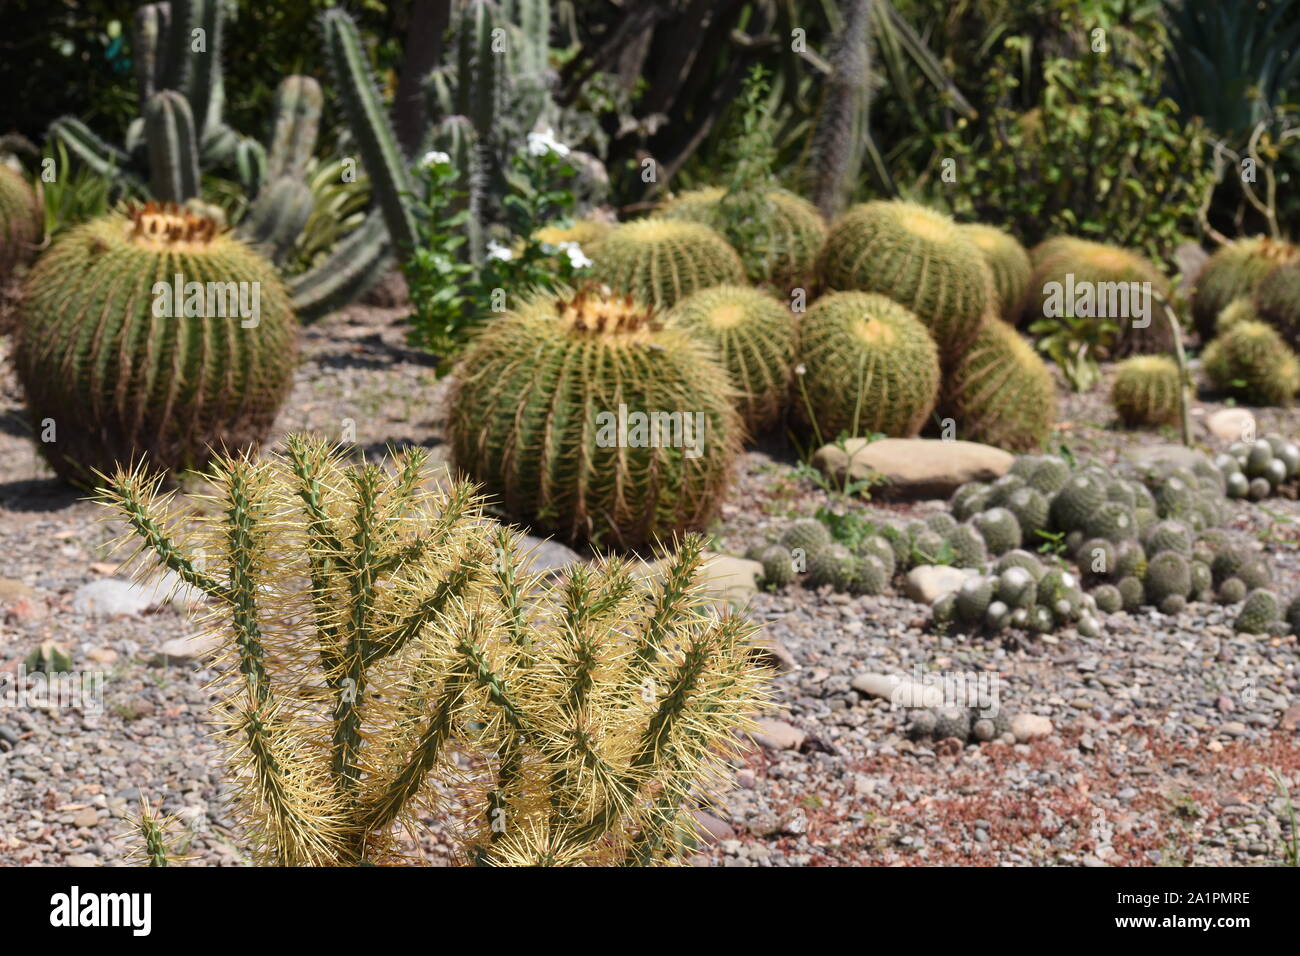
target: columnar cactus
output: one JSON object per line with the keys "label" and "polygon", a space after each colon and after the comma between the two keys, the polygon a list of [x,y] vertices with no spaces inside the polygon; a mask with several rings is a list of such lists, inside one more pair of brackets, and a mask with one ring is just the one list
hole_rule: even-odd
{"label": "columnar cactus", "polygon": [[993,277],[998,314],[1013,325],[1019,322],[1023,314],[1023,303],[1032,274],[1032,266],[1028,253],[1013,236],[997,228],[981,224],[968,224],[960,227],[961,232],[983,255]]}
{"label": "columnar cactus", "polygon": [[683,299],[667,317],[666,324],[687,330],[691,335],[714,346],[738,393],[738,406],[750,434],[755,436],[777,424],[786,405],[796,351],[796,332],[793,314],[782,302],[761,291],[747,287],[726,285],[703,290]]}
{"label": "columnar cactus", "polygon": [[[774,190],[764,196],[768,207],[762,221],[761,249],[737,248],[752,282],[769,284],[783,294],[797,287],[808,287],[815,279],[817,258],[827,235],[827,227],[816,207],[802,197],[785,190]],[[658,215],[664,218],[701,222],[728,236],[730,213],[723,188],[704,188],[684,193],[665,205]]]}
{"label": "columnar cactus", "polygon": [[1008,324],[989,315],[975,341],[946,383],[942,406],[944,413],[954,419],[959,436],[1015,451],[1028,451],[1040,448],[1050,435],[1055,419],[1057,402],[1055,386],[1050,372],[1032,347]]}
{"label": "columnar cactus", "polygon": [[0,162],[0,285],[7,280],[15,267],[26,263],[34,256],[44,231],[44,212],[38,197],[22,175]]}
{"label": "columnar cactus", "polygon": [[593,286],[579,292],[537,297],[493,321],[477,339],[458,368],[450,402],[449,437],[455,464],[514,516],[571,541],[587,540],[631,549],[704,526],[715,515],[727,487],[744,430],[726,374],[711,348],[679,329],[663,328],[652,309]]}
{"label": "columnar cactus", "polygon": [[297,324],[283,286],[272,266],[237,240],[219,233],[215,222],[177,207],[148,204],[92,221],[65,234],[27,274],[14,358],[43,454],[60,477],[76,481],[147,454],[152,466],[179,469],[202,467],[213,450],[243,448],[262,440],[291,385],[295,364]]}
{"label": "columnar cactus", "polygon": [[1221,247],[1209,258],[1196,279],[1191,305],[1192,319],[1202,342],[1207,344],[1217,333],[1216,324],[1218,316],[1227,305],[1238,297],[1253,295],[1261,282],[1276,266],[1295,260],[1300,251],[1290,243],[1265,237],[1254,237]]}
{"label": "columnar cactus", "polygon": [[863,435],[878,432],[895,437],[914,436],[925,423],[936,402],[940,379],[939,352],[920,320],[906,308],[884,296],[870,293],[842,292],[821,297],[806,314],[800,326],[800,362],[803,368],[796,383],[795,406],[802,418],[817,429],[823,441],[830,441],[842,434]]}
{"label": "columnar cactus", "polygon": [[[1137,353],[1165,353],[1173,346],[1172,335],[1156,297],[1168,300],[1172,290],[1168,280],[1155,265],[1137,253],[1095,242],[1068,237],[1056,237],[1042,243],[1031,252],[1034,269],[1024,307],[1023,321],[1027,323],[1051,316],[1055,306],[1060,305],[1062,315],[1112,321],[1120,329],[1114,350],[1117,355]],[[1081,303],[1087,303],[1087,313],[1078,308]]]}
{"label": "columnar cactus", "polygon": [[736,252],[718,232],[702,224],[683,221],[645,219],[624,224],[611,231],[601,242],[596,252],[592,278],[607,285],[617,293],[630,295],[659,309],[670,308],[690,294],[709,287],[745,281],[744,266]]}
{"label": "columnar cactus", "polygon": [[1207,347],[1202,357],[1204,370],[1216,390],[1256,405],[1288,405],[1300,389],[1300,361],[1273,327],[1258,321],[1242,321],[1235,324]]}
{"label": "columnar cactus", "polygon": [[1177,363],[1167,356],[1134,356],[1119,364],[1112,390],[1112,403],[1124,424],[1130,427],[1178,425],[1181,421],[1183,379]]}
{"label": "columnar cactus", "polygon": [[831,227],[820,258],[820,277],[827,288],[881,293],[911,310],[926,325],[938,346],[945,368],[954,365],[974,341],[993,294],[991,276],[980,252],[948,216],[919,205],[898,201],[875,201],[853,207]]}
{"label": "columnar cactus", "polygon": [[[524,570],[522,539],[488,520],[467,485],[437,488],[424,451],[411,449],[384,465],[350,466],[321,442],[291,435],[286,455],[256,462],[247,457],[219,458],[209,476],[217,506],[185,528],[172,519],[156,480],[137,470],[117,469],[100,497],[128,526],[148,564],[161,564],[210,598],[212,630],[225,639],[214,712],[233,790],[232,811],[255,861],[270,865],[356,865],[418,863],[417,852],[404,837],[430,815],[450,820],[462,862],[474,865],[650,865],[680,857],[697,834],[692,812],[736,751],[735,727],[746,728],[767,698],[762,676],[749,659],[754,628],[744,617],[701,614],[702,540],[692,535],[667,560],[662,582],[644,584],[623,561],[577,566],[559,583],[547,584]],[[167,829],[150,816],[141,824],[154,863],[167,862]]]}

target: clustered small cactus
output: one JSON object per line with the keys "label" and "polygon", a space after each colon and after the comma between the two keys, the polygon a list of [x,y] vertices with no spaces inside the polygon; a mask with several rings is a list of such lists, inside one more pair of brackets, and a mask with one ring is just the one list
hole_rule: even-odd
{"label": "clustered small cactus", "polygon": [[1193,323],[1203,343],[1207,343],[1217,335],[1219,318],[1225,308],[1236,299],[1253,296],[1263,279],[1278,266],[1294,260],[1299,252],[1292,244],[1266,237],[1254,237],[1223,246],[1210,257],[1196,279],[1191,305]]}
{"label": "clustered small cactus", "polygon": [[1237,442],[1230,446],[1227,452],[1216,456],[1215,463],[1224,476],[1226,494],[1231,498],[1247,498],[1257,501],[1276,494],[1283,485],[1294,482],[1300,473],[1300,446],[1277,435],[1267,435],[1253,442]]}
{"label": "clustered small cactus", "polygon": [[[477,865],[659,864],[680,857],[696,834],[692,811],[721,776],[737,736],[766,700],[762,677],[748,658],[754,627],[743,618],[702,613],[698,583],[703,541],[689,536],[668,562],[662,584],[642,584],[622,561],[580,566],[554,585],[523,572],[520,536],[484,519],[480,503],[465,484],[435,489],[422,449],[406,450],[389,463],[352,466],[322,442],[291,436],[285,457],[218,459],[209,476],[217,509],[185,525],[158,494],[158,478],[118,468],[101,494],[143,553],[207,595],[213,605],[210,626],[225,637],[215,713],[234,792],[234,811],[255,862],[273,865],[347,865],[418,862],[418,850],[403,833],[418,833],[422,815],[449,818],[465,863]],[[147,813],[141,823],[151,863],[166,863],[169,849],[164,826]]]}

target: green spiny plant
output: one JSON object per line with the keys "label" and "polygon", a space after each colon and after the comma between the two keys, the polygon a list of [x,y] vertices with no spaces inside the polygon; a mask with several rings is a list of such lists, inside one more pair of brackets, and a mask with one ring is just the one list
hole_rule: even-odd
{"label": "green spiny plant", "polygon": [[780,189],[770,190],[760,197],[761,207],[758,219],[763,235],[752,247],[736,239],[735,208],[727,203],[727,190],[717,187],[692,190],[677,197],[665,205],[658,214],[662,218],[700,222],[715,229],[730,239],[745,263],[748,276],[752,282],[769,284],[783,295],[798,287],[809,287],[815,278],[817,258],[825,241],[827,228],[816,207],[796,194]]}
{"label": "green spiny plant", "polygon": [[6,281],[17,266],[24,265],[34,257],[44,232],[44,213],[41,201],[23,176],[0,161],[0,285]]}
{"label": "green spiny plant", "polygon": [[1214,324],[1214,335],[1221,335],[1228,331],[1233,325],[1243,321],[1259,321],[1259,316],[1254,304],[1253,298],[1249,296],[1241,296],[1232,300],[1219,312]]}
{"label": "green spiny plant", "polygon": [[997,311],[1002,318],[1014,325],[1019,323],[1023,314],[1023,302],[1028,290],[1033,268],[1028,253],[1014,237],[998,228],[981,224],[968,224],[960,226],[960,231],[982,254],[992,274],[997,301]]}
{"label": "green spiny plant", "polygon": [[[703,541],[690,535],[667,560],[663,582],[643,584],[621,560],[579,566],[550,586],[524,571],[523,538],[486,520],[468,485],[439,488],[422,450],[407,450],[385,464],[352,465],[320,441],[291,435],[285,456],[220,458],[209,474],[215,507],[187,522],[176,516],[156,477],[119,467],[107,481],[100,500],[127,524],[142,567],[161,564],[211,599],[210,627],[225,640],[213,711],[233,790],[233,812],[254,861],[270,865],[357,865],[419,862],[418,848],[405,834],[419,832],[421,816],[448,819],[463,862],[473,865],[644,865],[668,862],[682,854],[696,835],[691,810],[723,774],[735,746],[734,728],[747,726],[767,695],[749,655],[754,628],[742,617],[702,613],[699,582]],[[150,861],[167,863],[166,825],[155,819],[145,833]]]}
{"label": "green spiny plant", "polygon": [[985,321],[975,341],[959,362],[947,383],[941,407],[955,421],[958,432],[962,437],[1015,451],[1027,451],[1040,448],[1049,437],[1055,420],[1057,400],[1054,382],[1043,361],[1011,325],[990,316]]}
{"label": "green spiny plant", "polygon": [[[1168,280],[1155,265],[1137,253],[1100,243],[1069,237],[1056,237],[1040,244],[1031,253],[1034,269],[1025,303],[1024,321],[1037,326],[1040,320],[1061,321],[1074,319],[1100,326],[1112,324],[1116,327],[1113,340],[1108,335],[1097,344],[1102,356],[1167,352],[1172,346],[1172,332],[1157,314],[1157,297],[1168,300],[1172,290]],[[1145,300],[1149,321],[1144,327],[1132,322],[1136,310],[1130,283],[1150,283],[1151,296]],[[1066,301],[1071,285],[1077,290],[1090,290],[1091,314],[1077,308],[1080,295],[1076,291],[1076,301]],[[1129,306],[1125,309],[1118,299],[1106,293],[1108,289],[1122,290]],[[1112,307],[1128,315],[1109,315]]]}
{"label": "green spiny plant", "polygon": [[945,367],[954,365],[978,337],[981,320],[993,296],[991,277],[982,255],[949,217],[920,205],[899,201],[874,201],[853,207],[831,227],[820,258],[819,271],[823,283],[830,290],[856,290],[880,293],[909,308],[926,325],[937,344]]}
{"label": "green spiny plant", "polygon": [[796,352],[796,333],[793,315],[783,303],[760,291],[749,287],[725,285],[697,292],[681,301],[666,318],[666,325],[683,328],[693,336],[714,346],[739,395],[738,408],[751,435],[757,435],[778,423],[786,406]]}
{"label": "green spiny plant", "polygon": [[[216,222],[176,207],[148,203],[86,223],[62,236],[27,275],[13,358],[44,456],[60,477],[76,481],[147,454],[155,465],[171,469],[201,468],[214,449],[243,447],[261,441],[291,386],[295,366],[297,325],[285,290],[272,266],[238,240],[219,232]],[[177,275],[187,288],[173,290]]]}
{"label": "green spiny plant", "polygon": [[1183,381],[1177,363],[1167,356],[1134,356],[1120,363],[1112,389],[1112,402],[1122,422],[1129,427],[1177,425],[1181,422]]}
{"label": "green spiny plant", "polygon": [[1253,404],[1266,405],[1288,405],[1300,389],[1300,361],[1272,326],[1259,321],[1244,321],[1235,324],[1207,347],[1202,357],[1203,366],[1209,379],[1218,390]]}
{"label": "green spiny plant", "polygon": [[1253,295],[1266,275],[1279,265],[1294,260],[1299,252],[1292,244],[1264,237],[1256,237],[1237,241],[1220,248],[1209,258],[1196,279],[1191,304],[1191,313],[1195,328],[1203,343],[1207,343],[1219,333],[1216,326],[1220,313],[1236,298]]}
{"label": "green spiny plant", "polygon": [[880,433],[896,437],[915,436],[933,410],[939,386],[940,372],[938,349],[919,319],[906,308],[878,293],[842,292],[821,297],[804,316],[799,332],[800,366],[796,376],[800,398],[798,413],[826,442],[844,434],[856,436]]}
{"label": "green spiny plant", "polygon": [[1300,262],[1290,261],[1273,269],[1260,282],[1255,292],[1254,305],[1260,319],[1273,327],[1292,350],[1300,350]]}
{"label": "green spiny plant", "polygon": [[450,403],[449,437],[455,464],[499,501],[507,513],[572,541],[588,540],[632,548],[704,526],[718,511],[744,431],[725,372],[710,348],[679,329],[663,328],[652,310],[629,298],[610,297],[605,290],[589,287],[579,291],[537,296],[492,322],[477,338],[459,366]]}
{"label": "green spiny plant", "polygon": [[692,293],[719,285],[745,282],[745,271],[741,259],[720,233],[700,223],[654,219],[643,219],[618,226],[602,240],[596,252],[592,277],[620,294],[628,294],[659,309],[670,308]]}

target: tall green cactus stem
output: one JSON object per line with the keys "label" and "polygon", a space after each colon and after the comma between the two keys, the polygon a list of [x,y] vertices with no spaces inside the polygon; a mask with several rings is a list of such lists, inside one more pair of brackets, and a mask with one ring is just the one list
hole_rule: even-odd
{"label": "tall green cactus stem", "polygon": [[142,5],[136,12],[134,20],[133,55],[137,84],[137,101],[144,104],[158,90],[163,80],[164,58],[162,54],[162,45],[168,31],[171,13],[170,3],[162,2]]}
{"label": "tall green cactus stem", "polygon": [[784,303],[761,291],[747,287],[726,285],[700,291],[680,302],[667,317],[666,324],[684,329],[701,340],[713,344],[739,395],[738,406],[750,435],[757,435],[778,424],[786,405],[796,351],[796,330],[793,314]]}
{"label": "tall green cactus stem", "polygon": [[313,211],[315,199],[309,187],[299,179],[282,175],[263,189],[239,228],[238,234],[252,244],[263,255],[278,265],[285,260]]}
{"label": "tall green cactus stem", "polygon": [[149,152],[150,178],[150,190],[156,198],[165,202],[182,203],[198,195],[200,186],[198,145],[195,133],[194,119],[187,101],[182,95],[171,90],[161,90],[150,98],[145,108],[145,122]]}
{"label": "tall green cactus stem", "polygon": [[455,464],[514,516],[571,541],[593,541],[631,549],[707,525],[719,508],[744,431],[725,372],[709,347],[677,329],[662,328],[650,310],[629,299],[610,298],[593,289],[536,298],[492,322],[476,340],[458,368],[449,408],[449,437]]}
{"label": "tall green cactus stem", "polygon": [[21,174],[15,172],[6,165],[0,163],[0,288],[8,280],[15,267],[25,264],[35,256],[44,232],[44,209],[36,193]]}
{"label": "tall green cactus stem", "polygon": [[340,242],[324,261],[289,281],[292,307],[302,321],[311,322],[355,300],[383,276],[393,265],[392,248],[382,211],[373,209],[366,217],[363,223]]}
{"label": "tall green cactus stem", "polygon": [[275,96],[275,107],[266,174],[270,181],[283,177],[302,178],[315,149],[323,106],[323,96],[319,85],[313,78],[302,76],[290,76],[281,81]]}
{"label": "tall green cactus stem", "polygon": [[326,55],[339,90],[350,128],[356,138],[363,160],[395,247],[399,250],[410,250],[415,246],[416,230],[411,205],[413,186],[401,152],[380,98],[355,24],[349,15],[340,9],[334,8],[324,12],[321,19],[325,41]]}
{"label": "tall green cactus stem", "polygon": [[744,265],[736,252],[718,232],[702,224],[684,221],[646,219],[623,224],[611,231],[602,241],[595,257],[591,278],[609,285],[616,293],[629,295],[658,309],[670,308],[683,298],[699,290],[723,284],[745,282]]}
{"label": "tall green cactus stem", "polygon": [[[176,470],[204,466],[214,449],[247,447],[261,441],[290,388],[295,365],[297,326],[286,294],[272,266],[241,243],[218,232],[216,223],[175,206],[149,205],[111,214],[71,230],[50,248],[27,275],[13,360],[34,423],[53,426],[52,439],[40,442],[39,448],[59,476],[76,482],[147,454],[152,466]],[[174,289],[177,274],[182,282],[196,287]]]}
{"label": "tall green cactus stem", "polygon": [[908,309],[879,294],[848,292],[822,296],[805,315],[800,327],[800,363],[803,368],[796,381],[796,411],[815,429],[820,441],[832,441],[841,435],[860,436],[878,432],[894,437],[909,437],[918,433],[936,404],[940,380],[939,354],[923,323]]}
{"label": "tall green cactus stem", "polygon": [[[174,520],[156,480],[137,470],[117,469],[100,496],[143,545],[141,566],[161,564],[212,599],[210,626],[228,646],[216,681],[214,714],[233,789],[233,813],[257,862],[275,865],[336,865],[417,862],[401,833],[418,832],[423,817],[455,815],[461,860],[476,865],[665,864],[686,851],[697,830],[687,809],[736,756],[735,728],[747,729],[768,696],[764,679],[749,660],[754,628],[742,617],[701,614],[702,540],[691,535],[665,560],[662,581],[643,583],[618,560],[578,566],[557,584],[523,573],[521,538],[486,520],[468,485],[440,489],[423,450],[404,451],[389,466],[354,466],[319,441],[290,435],[287,454],[266,459],[221,458],[209,476],[216,506],[186,525]],[[168,842],[161,826],[147,842],[159,850]],[[348,741],[344,761],[331,742]]]}
{"label": "tall green cactus stem", "polygon": [[993,294],[991,276],[978,249],[963,234],[955,222],[940,212],[902,201],[875,201],[855,206],[831,227],[820,260],[820,274],[828,289],[875,292],[886,295],[913,311],[927,325],[939,348],[942,362],[951,369],[974,341]]}

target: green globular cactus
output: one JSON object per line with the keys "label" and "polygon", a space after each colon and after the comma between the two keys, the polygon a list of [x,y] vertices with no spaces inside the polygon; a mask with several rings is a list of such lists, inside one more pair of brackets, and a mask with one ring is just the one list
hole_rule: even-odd
{"label": "green globular cactus", "polygon": [[1252,298],[1243,296],[1232,300],[1220,311],[1215,323],[1215,335],[1223,335],[1236,324],[1247,321],[1259,321],[1259,316]]}
{"label": "green globular cactus", "polygon": [[976,514],[992,506],[991,499],[992,493],[990,485],[982,482],[967,482],[959,487],[954,493],[949,504],[954,518],[958,521],[967,521]]}
{"label": "green globular cactus", "polygon": [[[736,247],[744,263],[750,281],[769,285],[783,294],[800,287],[807,288],[815,281],[817,258],[826,239],[827,227],[816,206],[801,197],[786,190],[773,190],[763,197],[767,207],[763,216],[761,248]],[[720,186],[687,191],[666,204],[657,214],[660,218],[693,221],[710,226],[725,236],[738,235],[725,192]]]}
{"label": "green globular cactus", "polygon": [[1134,356],[1119,363],[1111,395],[1112,403],[1122,422],[1129,427],[1177,425],[1181,422],[1183,381],[1177,362],[1166,356]]}
{"label": "green globular cactus", "polygon": [[1291,243],[1266,237],[1255,237],[1231,243],[1220,248],[1206,261],[1195,281],[1191,302],[1191,314],[1195,328],[1203,343],[1207,343],[1218,334],[1217,325],[1221,313],[1235,298],[1252,296],[1266,276],[1278,266],[1295,260],[1300,253]]}
{"label": "green globular cactus", "polygon": [[1048,530],[1050,521],[1050,503],[1047,497],[1033,487],[1024,487],[1012,492],[1003,506],[1014,515],[1020,528],[1024,545],[1034,546],[1043,540],[1039,532]]}
{"label": "green globular cactus", "polygon": [[663,328],[650,309],[628,298],[613,298],[591,286],[579,292],[537,296],[490,323],[461,361],[450,401],[449,436],[454,463],[500,502],[508,513],[573,542],[587,540],[631,548],[704,526],[718,512],[744,432],[725,373],[710,349],[679,330]]}
{"label": "green globular cactus", "polygon": [[902,201],[874,201],[853,207],[831,227],[819,260],[819,272],[823,283],[829,290],[877,292],[907,307],[926,325],[939,348],[944,365],[950,368],[965,354],[979,336],[982,319],[993,305],[992,278],[979,250],[962,233],[956,223],[940,212]]}
{"label": "green globular cactus", "polygon": [[682,328],[699,340],[712,344],[739,395],[738,408],[751,435],[758,435],[779,423],[786,405],[796,352],[795,317],[782,302],[761,291],[743,286],[724,285],[702,290],[681,301],[664,320],[668,326]]}
{"label": "green globular cactus", "polygon": [[855,558],[854,575],[848,587],[851,594],[877,596],[884,593],[888,586],[890,576],[883,561],[875,555],[867,555]]}
{"label": "green globular cactus", "polygon": [[804,518],[792,522],[781,535],[780,543],[791,555],[800,550],[806,562],[832,543],[832,538],[825,524],[814,518]]}
{"label": "green globular cactus", "polygon": [[1149,603],[1159,606],[1166,597],[1174,595],[1184,598],[1190,594],[1192,589],[1192,580],[1189,560],[1180,554],[1168,551],[1152,556],[1148,564],[1144,584],[1146,596]]}
{"label": "green globular cactus", "polygon": [[1300,635],[1300,593],[1289,602],[1285,612],[1284,619],[1290,626],[1293,633]]}
{"label": "green globular cactus", "polygon": [[720,285],[744,283],[745,269],[736,252],[719,233],[707,226],[692,222],[652,219],[645,219],[619,225],[604,238],[595,253],[591,276],[620,294],[628,294],[658,309],[670,308],[694,292]]}
{"label": "green globular cactus", "polygon": [[460,861],[470,865],[658,865],[677,860],[700,835],[688,809],[738,751],[735,729],[753,729],[752,715],[767,703],[766,676],[752,660],[754,627],[741,616],[703,613],[703,541],[690,535],[665,559],[662,579],[642,580],[625,561],[578,565],[553,584],[525,572],[523,538],[487,520],[468,485],[442,487],[422,450],[408,450],[389,462],[354,466],[319,441],[290,436],[285,456],[221,458],[209,476],[216,506],[189,524],[174,521],[156,482],[138,471],[117,470],[100,497],[130,527],[126,541],[142,543],[142,574],[161,564],[211,599],[208,627],[226,648],[213,686],[215,735],[225,748],[232,816],[252,858],[260,864],[326,866],[418,863],[422,819],[450,816]]}
{"label": "green globular cactus", "polygon": [[958,526],[944,537],[952,549],[954,556],[953,566],[964,568],[983,569],[988,559],[988,548],[983,536],[977,528],[969,524],[963,524]]}
{"label": "green globular cactus", "polygon": [[981,224],[969,224],[960,226],[961,233],[981,252],[993,278],[993,287],[997,297],[996,312],[1005,320],[1014,325],[1020,321],[1023,314],[1023,302],[1028,290],[1033,268],[1027,251],[1013,236],[997,228]]}
{"label": "green globular cactus", "polygon": [[897,567],[897,561],[894,549],[888,540],[879,534],[864,537],[858,548],[858,554],[860,558],[875,557],[880,561],[887,581],[893,578]]}
{"label": "green globular cactus", "polygon": [[1207,347],[1202,357],[1202,363],[1208,379],[1218,391],[1255,405],[1289,405],[1300,388],[1300,361],[1273,327],[1262,322],[1243,321],[1236,324]]}
{"label": "green globular cactus", "polygon": [[1055,385],[1049,370],[1030,344],[1005,322],[989,317],[979,331],[976,339],[946,380],[940,409],[956,422],[957,436],[1014,451],[1027,451],[1040,448],[1050,437],[1056,416],[1057,400]]}
{"label": "green globular cactus", "polygon": [[760,562],[763,567],[763,580],[765,585],[769,587],[783,587],[793,582],[794,574],[792,556],[787,549],[778,545],[771,545],[760,552]]}
{"label": "green globular cactus", "polygon": [[154,94],[145,105],[144,115],[148,146],[151,175],[150,187],[153,195],[158,201],[182,203],[197,196],[199,192],[199,157],[194,118],[187,100],[174,90],[163,90]]}
{"label": "green globular cactus", "polygon": [[982,625],[989,606],[995,595],[996,579],[988,576],[976,575],[965,580],[956,593],[955,614],[958,621],[969,626]]}
{"label": "green globular cactus", "polygon": [[801,372],[796,369],[796,411],[828,442],[842,434],[861,435],[877,432],[898,438],[916,435],[934,408],[940,379],[939,354],[920,319],[904,307],[878,294],[847,292],[824,295],[805,314],[799,330]]}
{"label": "green globular cactus", "polygon": [[24,265],[34,257],[44,232],[44,210],[36,193],[21,174],[0,163],[0,286],[4,283],[18,266]]}
{"label": "green globular cactus", "polygon": [[146,454],[151,466],[175,470],[203,467],[214,450],[247,448],[263,439],[292,384],[296,354],[297,324],[284,289],[272,266],[239,241],[218,233],[216,223],[175,206],[148,204],[88,222],[63,236],[27,275],[14,361],[40,441],[38,447],[61,478],[86,481],[93,470],[110,471],[117,462],[134,462]]}
{"label": "green globular cactus", "polygon": [[1145,586],[1140,578],[1131,575],[1120,578],[1116,586],[1121,596],[1123,609],[1130,612],[1138,610],[1146,601]]}
{"label": "green globular cactus", "polygon": [[1098,610],[1104,613],[1115,613],[1121,610],[1123,605],[1123,598],[1117,586],[1109,584],[1102,584],[1093,589],[1091,593]]}
{"label": "green globular cactus", "polygon": [[1253,304],[1260,320],[1273,327],[1292,350],[1300,350],[1300,262],[1292,260],[1271,270],[1262,280],[1255,292]]}
{"label": "green globular cactus", "polygon": [[1260,588],[1249,592],[1234,624],[1234,628],[1238,633],[1269,634],[1274,626],[1282,617],[1282,610],[1278,597],[1271,591]]}
{"label": "green globular cactus", "polygon": [[1119,502],[1107,501],[1090,514],[1084,524],[1082,529],[1088,537],[1102,538],[1116,543],[1124,540],[1135,539],[1139,536],[1139,529],[1133,509]]}
{"label": "green globular cactus", "polygon": [[1022,531],[1014,514],[1008,509],[1001,507],[995,507],[972,517],[972,523],[982,536],[988,547],[989,552],[995,555],[1000,555],[1020,547],[1022,543]]}
{"label": "green globular cactus", "polygon": [[1155,525],[1145,537],[1144,542],[1147,553],[1153,555],[1165,552],[1175,552],[1191,559],[1193,548],[1191,531],[1184,523],[1174,520],[1164,520]]}
{"label": "green globular cactus", "polygon": [[807,582],[812,588],[828,585],[835,591],[846,592],[850,590],[858,572],[858,559],[843,544],[831,543],[813,555],[808,562],[807,571]]}
{"label": "green globular cactus", "polygon": [[1050,510],[1052,524],[1057,530],[1069,532],[1083,529],[1090,518],[1106,501],[1105,489],[1101,481],[1087,473],[1079,473],[1069,479],[1052,500]]}
{"label": "green globular cactus", "polygon": [[1091,318],[1113,322],[1121,328],[1113,351],[1119,355],[1138,353],[1165,353],[1173,346],[1172,334],[1156,301],[1157,296],[1168,300],[1172,291],[1169,281],[1157,267],[1137,253],[1099,243],[1067,237],[1046,240],[1033,250],[1034,273],[1030,281],[1023,322],[1030,323],[1041,319],[1057,317]]}

